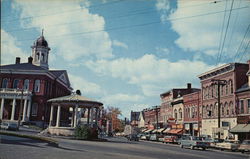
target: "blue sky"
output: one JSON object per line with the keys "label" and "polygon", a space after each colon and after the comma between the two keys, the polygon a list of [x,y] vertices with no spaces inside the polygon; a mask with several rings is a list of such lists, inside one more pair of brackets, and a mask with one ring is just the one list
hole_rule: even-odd
{"label": "blue sky", "polygon": [[128,117],[131,110],[137,111],[149,107],[160,104],[160,94],[174,87],[186,87],[186,83],[192,83],[194,87],[200,88],[200,84],[197,75],[224,63],[235,62],[246,62],[250,57],[249,49],[250,33],[250,0],[221,0],[216,3],[212,0],[127,0],[97,0],[91,1],[85,0],[81,1],[74,0],[70,1],[62,0],[51,1],[47,0],[1,0],[1,64],[13,64],[16,56],[21,57],[21,62],[27,62],[27,57],[31,55],[31,45],[41,34],[41,30],[44,29],[44,35],[50,46],[49,65],[50,69],[66,69],[69,75],[72,87],[76,89],[80,89],[83,95],[103,102],[105,106],[119,107],[122,111],[124,117]]}

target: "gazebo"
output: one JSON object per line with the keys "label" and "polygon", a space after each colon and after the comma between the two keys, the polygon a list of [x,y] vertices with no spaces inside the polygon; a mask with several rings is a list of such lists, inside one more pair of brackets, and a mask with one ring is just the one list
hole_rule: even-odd
{"label": "gazebo", "polygon": [[[50,123],[49,121],[48,133],[52,134],[68,136],[73,135],[75,129],[80,122],[79,122],[83,113],[84,115],[87,109],[87,123],[84,123],[90,126],[97,125],[98,120],[100,116],[101,109],[103,108],[103,104],[101,102],[95,101],[80,95],[76,93],[73,93],[72,95],[55,98],[48,100],[48,102],[51,102]],[[65,109],[70,110],[70,108],[72,109],[72,113],[71,124],[67,125],[64,124],[64,125],[60,123],[61,116],[62,114],[61,109]],[[56,121],[54,125],[54,118],[56,115]],[[56,108],[57,113],[53,113]],[[95,118],[95,123],[94,121]]]}

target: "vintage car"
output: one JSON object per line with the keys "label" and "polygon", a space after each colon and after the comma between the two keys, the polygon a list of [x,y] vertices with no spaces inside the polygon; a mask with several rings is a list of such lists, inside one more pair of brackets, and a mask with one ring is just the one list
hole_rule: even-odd
{"label": "vintage car", "polygon": [[127,135],[127,139],[130,141],[139,141],[139,139],[137,135],[138,134],[129,134],[131,135]]}
{"label": "vintage car", "polygon": [[244,140],[240,145],[238,149],[239,151],[243,153],[246,152],[250,152],[250,140]]}
{"label": "vintage car", "polygon": [[239,147],[239,145],[240,145],[238,140],[225,140],[225,141],[221,143],[217,143],[216,146],[216,148],[222,150],[220,151],[226,150],[237,151]]}
{"label": "vintage car", "polygon": [[164,141],[162,142],[167,143],[177,143],[177,141],[178,137],[176,136],[164,136]]}
{"label": "vintage car", "polygon": [[182,148],[187,147],[191,148],[189,149],[202,148],[203,150],[207,150],[205,149],[209,148],[209,142],[202,141],[202,139],[198,137],[194,136],[188,136],[186,137],[182,139],[181,139],[180,143],[180,147]]}
{"label": "vintage car", "polygon": [[14,122],[3,122],[2,124],[1,122],[0,128],[6,130],[12,130],[17,131],[18,129],[18,124]]}

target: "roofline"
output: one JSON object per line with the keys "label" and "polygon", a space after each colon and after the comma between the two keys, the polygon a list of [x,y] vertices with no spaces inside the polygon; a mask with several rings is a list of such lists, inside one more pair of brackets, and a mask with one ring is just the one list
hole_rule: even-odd
{"label": "roofline", "polygon": [[228,63],[230,64],[225,64],[221,66],[217,67],[213,69],[203,73],[197,76],[199,78],[210,73],[217,71],[221,69],[229,66],[233,64],[234,63]]}

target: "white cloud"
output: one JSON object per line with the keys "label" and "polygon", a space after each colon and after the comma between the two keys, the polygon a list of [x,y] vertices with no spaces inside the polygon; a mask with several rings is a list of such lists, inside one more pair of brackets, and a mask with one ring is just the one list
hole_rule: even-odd
{"label": "white cloud", "polygon": [[149,96],[157,96],[161,93],[171,88],[185,86],[189,82],[198,83],[199,81],[196,76],[201,73],[206,71],[212,68],[212,67],[200,61],[194,61],[182,60],[174,62],[171,62],[166,59],[159,59],[151,54],[147,54],[137,59],[122,58],[114,60],[106,60],[90,61],[86,62],[86,66],[94,71],[98,74],[102,76],[111,76],[114,78],[119,78],[129,83],[138,85],[141,89],[144,95]]}
{"label": "white cloud", "polygon": [[[16,0],[13,4],[13,8],[21,10],[21,14],[20,18],[29,17],[34,17],[29,20],[22,20],[21,23],[23,27],[37,27],[39,32],[43,29],[45,30],[44,33],[45,37],[48,41],[51,48],[57,50],[56,54],[63,57],[66,60],[70,61],[75,60],[81,58],[89,57],[93,57],[98,59],[107,58],[113,58],[112,49],[112,43],[108,33],[104,31],[100,31],[105,29],[105,21],[103,17],[99,15],[90,13],[88,8],[84,7],[89,5],[89,1],[84,1],[80,3],[80,1],[46,1],[40,0],[35,2],[31,0],[22,1],[20,0]],[[48,16],[40,16],[42,15],[50,15]]]}
{"label": "white cloud", "polygon": [[113,40],[112,42],[113,46],[121,47],[127,49],[128,49],[128,45],[124,43],[117,40]]}
{"label": "white cloud", "polygon": [[164,55],[169,55],[170,53],[170,49],[166,48],[156,47],[156,52]]}
{"label": "white cloud", "polygon": [[144,97],[140,95],[136,95],[126,94],[118,93],[120,94],[107,95],[104,97],[102,99],[103,102],[108,105],[116,105],[118,103],[122,103],[126,102],[127,103],[131,103],[138,102],[144,99]]}
{"label": "white cloud", "polygon": [[2,28],[1,30],[1,60],[0,64],[14,64],[15,62],[15,57],[20,57],[22,63],[27,62],[28,60],[27,56],[28,54],[24,52],[17,46],[18,44],[18,42],[16,38],[9,34],[5,31]]}
{"label": "white cloud", "polygon": [[91,82],[90,82],[87,80],[79,76],[71,74],[69,74],[69,78],[71,82],[72,86],[75,90],[81,90],[82,95],[84,96],[103,95],[105,93],[98,84]]}
{"label": "white cloud", "polygon": [[160,11],[161,15],[161,21],[165,22],[163,21],[167,20],[169,12],[171,11],[170,5],[170,1],[168,0],[157,0],[156,5],[155,5],[157,10]]}
{"label": "white cloud", "polygon": [[[178,46],[184,50],[194,51],[203,53],[210,56],[216,56],[217,54],[220,41],[221,31],[224,14],[226,0],[219,3],[213,3],[206,1],[202,4],[198,1],[193,1],[179,0],[177,3],[177,9],[171,14],[170,14],[168,19],[172,25],[172,29],[179,34],[179,38],[175,42]],[[249,24],[250,11],[249,7],[244,9],[233,10],[231,15],[230,22],[228,30],[224,48],[225,56],[234,56],[239,45],[243,37],[248,24]],[[249,1],[234,1],[234,8],[240,8],[249,5]],[[222,13],[196,17],[177,20],[177,18],[186,17],[210,13],[218,11],[222,11]],[[226,29],[227,20],[230,12],[226,12],[225,27]],[[228,4],[227,10],[229,10],[231,6],[231,0]]]}

